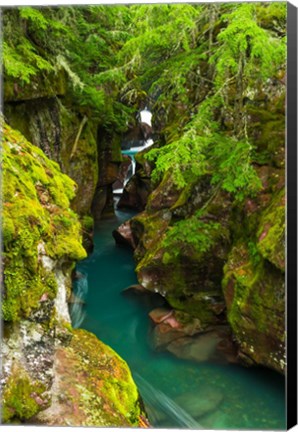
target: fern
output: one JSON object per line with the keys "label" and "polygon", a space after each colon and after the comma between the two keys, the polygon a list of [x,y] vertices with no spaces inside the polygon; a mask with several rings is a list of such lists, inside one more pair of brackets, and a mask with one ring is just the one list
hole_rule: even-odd
{"label": "fern", "polygon": [[171,249],[171,253],[177,256],[181,254],[181,248],[190,247],[194,251],[198,253],[203,253],[208,252],[219,238],[224,234],[221,226],[219,223],[211,222],[206,222],[199,219],[197,215],[194,215],[186,219],[178,222],[168,229],[165,237],[162,242],[163,247]]}

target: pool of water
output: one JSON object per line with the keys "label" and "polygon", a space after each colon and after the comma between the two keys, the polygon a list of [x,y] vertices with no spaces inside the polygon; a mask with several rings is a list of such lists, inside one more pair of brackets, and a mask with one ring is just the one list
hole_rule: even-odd
{"label": "pool of water", "polygon": [[101,221],[96,228],[94,240],[95,244],[94,253],[77,265],[77,270],[82,274],[82,278],[75,282],[74,291],[85,299],[83,311],[78,309],[72,313],[79,326],[96,334],[98,338],[110,346],[124,358],[129,365],[145,404],[151,424],[156,428],[227,429],[285,429],[285,390],[283,377],[266,369],[247,369],[241,366],[206,363],[195,363],[179,359],[167,353],[158,353],[151,349],[149,341],[150,323],[148,312],[155,307],[145,297],[124,295],[122,291],[130,285],[137,283],[132,252],[126,248],[115,245],[111,232],[125,220],[131,217],[131,213],[117,212],[115,217]]}

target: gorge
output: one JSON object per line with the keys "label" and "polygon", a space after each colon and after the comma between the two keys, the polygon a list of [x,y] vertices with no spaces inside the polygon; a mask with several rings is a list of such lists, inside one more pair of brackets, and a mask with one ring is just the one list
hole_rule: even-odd
{"label": "gorge", "polygon": [[4,67],[3,158],[3,267],[2,316],[3,320],[2,419],[3,424],[36,424],[69,426],[118,426],[205,429],[281,429],[285,427],[285,204],[285,44],[286,6],[283,2],[259,3],[59,7],[30,7],[8,8],[3,11]]}

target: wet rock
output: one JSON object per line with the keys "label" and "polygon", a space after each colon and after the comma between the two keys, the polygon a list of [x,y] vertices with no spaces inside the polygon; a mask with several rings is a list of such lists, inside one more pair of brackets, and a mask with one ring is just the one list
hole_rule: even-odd
{"label": "wet rock", "polygon": [[118,208],[132,208],[140,211],[144,210],[148,200],[148,198],[153,189],[150,176],[152,171],[152,167],[144,157],[146,154],[153,146],[150,146],[150,149],[145,149],[135,155],[136,163],[136,173],[131,178],[124,188],[123,192],[117,205]]}
{"label": "wet rock", "polygon": [[136,249],[136,244],[133,233],[131,229],[130,221],[126,221],[115,230],[112,233],[113,236],[116,242],[116,243],[131,247],[132,249]]}
{"label": "wet rock", "polygon": [[159,242],[168,226],[171,220],[172,215],[170,211],[166,210],[162,210],[151,214],[146,212],[146,211],[139,214],[131,219],[131,229],[133,233],[137,247],[134,254],[135,259],[138,261],[145,257],[146,253],[154,250],[156,246]]}
{"label": "wet rock", "polygon": [[123,294],[127,294],[131,293],[136,294],[150,294],[150,292],[143,287],[143,286],[139,284],[135,284],[128,287],[122,291]]}
{"label": "wet rock", "polygon": [[190,336],[202,331],[202,326],[199,320],[192,317],[184,313],[166,308],[157,308],[150,312],[149,316],[156,325],[152,332],[152,346],[157,350],[167,348],[174,341],[185,338],[183,336]]}
{"label": "wet rock", "polygon": [[197,333],[203,330],[201,323],[197,318],[194,318],[187,314],[180,311],[176,311],[172,309],[166,308],[158,308],[153,310],[149,314],[149,316],[155,324],[163,323],[167,325],[172,328],[179,330],[182,334],[187,335],[192,335]]}
{"label": "wet rock", "polygon": [[141,285],[133,285],[122,291],[123,296],[124,295],[136,297],[137,297],[138,301],[147,308],[147,307],[152,308],[160,307],[164,306],[165,302],[164,298],[158,294],[152,292],[147,290]]}
{"label": "wet rock", "polygon": [[173,312],[175,312],[171,309],[163,308],[158,308],[156,309],[155,309],[149,313],[149,316],[155,324],[158,324],[164,321],[171,316],[173,316]]}
{"label": "wet rock", "polygon": [[178,201],[180,194],[181,196],[181,191],[174,185],[173,180],[170,174],[167,174],[164,178],[160,184],[152,193],[148,202],[148,208],[150,211],[155,210],[160,210],[166,208],[170,208]]}
{"label": "wet rock", "polygon": [[146,205],[147,201],[149,195],[152,190],[150,179],[143,177],[141,172],[137,171],[137,172],[128,182],[124,188],[123,192],[117,205],[117,208],[121,209],[122,208],[130,208],[135,209],[139,211],[143,211]]}
{"label": "wet rock", "polygon": [[[238,358],[237,348],[233,340],[231,330],[228,326],[216,326],[204,330],[199,320],[190,317],[183,313],[181,317],[181,312],[176,311],[165,308],[159,308],[152,311],[149,315],[152,320],[156,325],[152,330],[151,341],[153,348],[157,350],[167,350],[179,358],[200,362],[208,361],[238,363]],[[181,323],[181,318],[185,321]]]}
{"label": "wet rock", "polygon": [[143,146],[145,142],[146,141],[152,137],[152,127],[146,123],[142,122],[139,122],[129,125],[129,129],[127,133],[122,137],[122,140],[121,145],[122,149],[128,149],[132,147],[136,147]]}

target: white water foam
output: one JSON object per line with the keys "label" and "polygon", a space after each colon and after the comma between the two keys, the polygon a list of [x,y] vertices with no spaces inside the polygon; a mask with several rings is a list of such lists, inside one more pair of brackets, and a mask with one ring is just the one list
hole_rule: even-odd
{"label": "white water foam", "polygon": [[70,309],[70,314],[73,328],[77,328],[80,327],[84,320],[86,315],[85,311],[83,309],[84,305],[84,301],[88,292],[88,282],[87,275],[82,275],[82,277],[78,280],[76,285],[76,289],[74,293],[77,300],[76,302],[76,300],[71,304]]}
{"label": "white water foam", "polygon": [[[182,428],[193,429],[204,429],[194,418],[169,397],[160,390],[155,388],[148,382],[138,374],[134,374],[134,378],[144,402],[145,406],[148,411],[149,420],[153,423],[157,423],[161,420],[161,416],[167,419],[172,420]],[[153,424],[153,426],[159,427],[159,424]]]}

